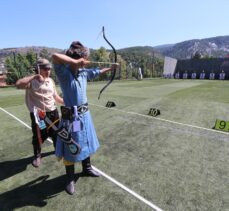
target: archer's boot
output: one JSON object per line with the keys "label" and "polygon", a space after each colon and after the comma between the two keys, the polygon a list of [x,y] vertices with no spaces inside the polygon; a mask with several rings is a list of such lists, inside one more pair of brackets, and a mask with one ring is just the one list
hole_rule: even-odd
{"label": "archer's boot", "polygon": [[66,192],[71,195],[75,192],[74,181],[74,165],[68,165],[70,166],[65,166],[67,177],[67,181]]}
{"label": "archer's boot", "polygon": [[90,162],[90,157],[89,157],[87,158],[86,159],[82,161],[83,174],[87,176],[95,177],[99,177],[101,175],[93,169]]}

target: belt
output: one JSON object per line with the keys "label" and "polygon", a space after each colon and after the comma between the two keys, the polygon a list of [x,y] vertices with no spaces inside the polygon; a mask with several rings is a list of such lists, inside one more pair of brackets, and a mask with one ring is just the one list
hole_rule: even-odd
{"label": "belt", "polygon": [[[74,112],[75,114],[74,107],[72,106],[61,106],[61,109],[62,119],[68,120],[72,120],[74,117]],[[81,115],[88,111],[88,103],[84,103],[86,104],[83,104],[79,106],[77,106],[77,112],[80,116]]]}
{"label": "belt", "polygon": [[83,104],[77,107],[77,110],[79,114],[82,114],[88,111],[88,103],[84,103],[86,104]]}

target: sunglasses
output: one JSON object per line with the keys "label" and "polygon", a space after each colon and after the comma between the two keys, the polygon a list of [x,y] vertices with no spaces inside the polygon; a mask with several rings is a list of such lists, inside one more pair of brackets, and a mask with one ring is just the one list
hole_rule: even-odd
{"label": "sunglasses", "polygon": [[43,70],[47,71],[51,70],[51,68],[40,68]]}

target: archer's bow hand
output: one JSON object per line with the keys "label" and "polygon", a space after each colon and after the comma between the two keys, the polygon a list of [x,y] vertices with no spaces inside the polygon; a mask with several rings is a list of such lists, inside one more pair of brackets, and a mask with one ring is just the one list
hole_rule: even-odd
{"label": "archer's bow hand", "polygon": [[111,69],[112,71],[119,67],[121,65],[119,63],[115,63],[111,65]]}
{"label": "archer's bow hand", "polygon": [[100,70],[101,75],[102,74],[105,73],[109,71],[116,71],[116,68],[120,66],[119,63],[115,63],[113,64],[108,68],[104,68]]}

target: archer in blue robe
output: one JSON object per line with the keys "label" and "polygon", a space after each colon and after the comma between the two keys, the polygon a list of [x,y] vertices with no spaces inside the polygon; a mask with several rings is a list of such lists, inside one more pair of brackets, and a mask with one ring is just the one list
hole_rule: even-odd
{"label": "archer in blue robe", "polygon": [[[55,64],[54,68],[60,84],[63,95],[65,106],[79,106],[87,103],[86,88],[87,90],[87,80],[91,80],[100,74],[100,69],[79,69],[78,75],[76,80],[72,72],[71,73],[70,65],[66,64]],[[100,145],[98,140],[92,119],[89,109],[88,111],[79,116],[80,121],[82,127],[80,131],[76,132],[71,132],[71,135],[74,141],[80,145],[81,149],[80,153],[77,155],[73,155],[70,151],[66,143],[63,143],[58,135],[57,141],[56,148],[56,157],[63,157],[67,161],[72,162],[76,162],[81,161],[88,157],[92,154],[96,152]]]}

